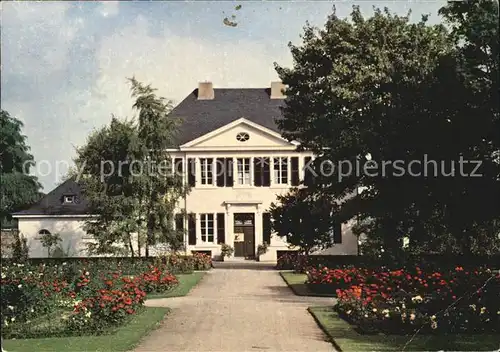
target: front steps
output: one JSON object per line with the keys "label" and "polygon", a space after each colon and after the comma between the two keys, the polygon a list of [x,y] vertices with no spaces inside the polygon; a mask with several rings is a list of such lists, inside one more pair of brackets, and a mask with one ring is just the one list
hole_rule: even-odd
{"label": "front steps", "polygon": [[258,270],[274,270],[277,262],[259,262],[255,260],[248,260],[244,258],[236,258],[232,257],[230,258],[225,258],[223,262],[219,261],[213,261],[213,267],[216,269],[237,269]]}

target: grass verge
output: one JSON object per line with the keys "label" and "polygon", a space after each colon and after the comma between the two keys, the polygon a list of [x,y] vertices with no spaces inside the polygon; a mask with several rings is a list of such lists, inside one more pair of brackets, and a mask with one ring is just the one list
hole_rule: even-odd
{"label": "grass verge", "polygon": [[283,279],[294,293],[299,296],[303,296],[326,297],[336,297],[336,293],[328,294],[318,293],[311,291],[305,283],[307,276],[306,274],[303,274],[285,271],[281,271],[280,274]]}
{"label": "grass verge", "polygon": [[9,352],[56,351],[89,351],[87,352],[129,351],[135,347],[142,338],[158,327],[160,323],[169,311],[169,308],[153,308],[147,307],[144,311],[138,314],[127,324],[119,328],[112,334],[97,336],[87,336],[56,338],[45,338],[14,340],[4,340],[3,345],[4,349]]}
{"label": "grass verge", "polygon": [[165,298],[186,296],[194,286],[198,284],[206,273],[204,272],[195,272],[188,274],[179,274],[175,276],[179,279],[179,283],[173,290],[163,293],[151,294],[147,295],[147,299]]}
{"label": "grass verge", "polygon": [[[320,327],[325,333],[338,351],[348,352],[353,351],[402,351],[410,336],[380,335],[367,335],[356,332],[352,326],[338,316],[332,309],[332,307],[312,307],[308,309]],[[500,346],[500,335],[484,334],[478,335],[454,334],[452,335],[417,335],[412,342],[407,345],[405,351],[488,351],[497,350]]]}

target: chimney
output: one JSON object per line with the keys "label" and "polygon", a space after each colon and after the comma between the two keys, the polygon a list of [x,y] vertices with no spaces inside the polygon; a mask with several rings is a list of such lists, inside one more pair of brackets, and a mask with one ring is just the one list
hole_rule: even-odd
{"label": "chimney", "polygon": [[273,99],[283,99],[287,97],[282,93],[282,90],[286,89],[286,86],[280,81],[276,81],[278,82],[271,82],[271,91],[270,98]]}
{"label": "chimney", "polygon": [[198,92],[197,99],[200,100],[213,100],[214,98],[214,91],[212,82],[200,82],[198,86]]}

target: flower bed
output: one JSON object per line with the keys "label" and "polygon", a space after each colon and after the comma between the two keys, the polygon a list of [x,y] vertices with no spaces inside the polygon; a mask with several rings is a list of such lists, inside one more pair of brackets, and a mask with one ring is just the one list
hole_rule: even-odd
{"label": "flower bed", "polygon": [[364,269],[347,268],[343,269],[330,269],[326,267],[321,267],[319,268],[311,268],[306,272],[307,276],[306,284],[311,291],[318,293],[329,293],[336,292],[337,289],[344,289],[360,283],[368,274],[368,270]]}
{"label": "flower bed", "polygon": [[1,312],[2,338],[54,336],[64,336],[100,333],[123,324],[132,316],[142,309],[146,293],[164,293],[174,288],[178,283],[177,278],[167,270],[167,265],[151,265],[144,267],[138,275],[132,276],[116,267],[106,271],[101,267],[82,261],[78,269],[75,263],[50,266],[40,265],[36,267],[22,264],[13,264],[2,267],[1,295],[2,293]]}
{"label": "flower bed", "polygon": [[210,270],[212,267],[212,259],[209,255],[201,253],[193,253],[192,257],[193,265],[194,270],[202,271],[206,270]]}
{"label": "flower bed", "polygon": [[290,251],[290,253],[286,253],[278,256],[277,262],[276,269],[281,270],[293,270],[297,273],[304,273],[310,265],[309,262],[310,261],[307,256],[300,254],[295,251]]}
{"label": "flower bed", "polygon": [[176,277],[168,271],[161,267],[150,266],[149,270],[143,273],[139,276],[135,278],[135,282],[137,283],[139,287],[147,293],[163,293],[168,291],[175,287],[179,283]]}
{"label": "flower bed", "polygon": [[[500,332],[500,275],[484,268],[466,270],[461,267],[443,272],[425,271],[417,267],[410,270],[387,270],[373,271],[363,270],[358,274],[345,274],[357,276],[351,287],[337,289],[338,302],[335,308],[339,315],[365,332],[383,332],[389,334],[406,334],[419,330],[420,333],[452,333],[465,332],[469,333]],[[339,275],[339,284],[345,284],[343,276]]]}

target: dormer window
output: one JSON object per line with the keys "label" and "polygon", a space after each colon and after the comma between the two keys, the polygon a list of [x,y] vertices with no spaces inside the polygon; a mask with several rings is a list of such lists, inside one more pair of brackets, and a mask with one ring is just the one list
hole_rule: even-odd
{"label": "dormer window", "polygon": [[73,195],[65,195],[63,199],[63,204],[74,204],[75,202],[75,196]]}
{"label": "dormer window", "polygon": [[236,139],[241,142],[245,142],[249,140],[250,137],[248,133],[244,132],[241,132],[236,135]]}

